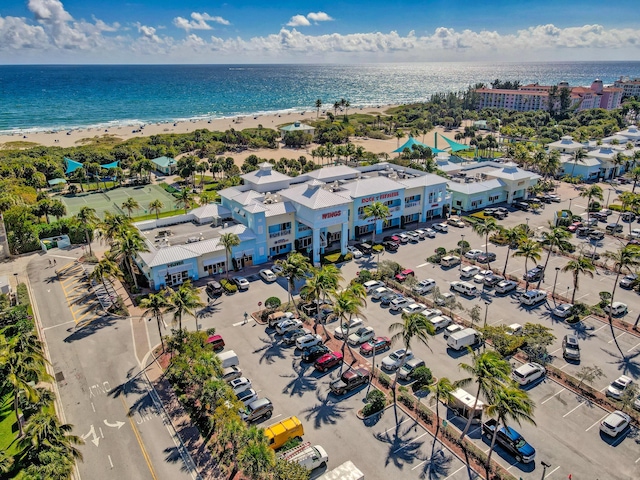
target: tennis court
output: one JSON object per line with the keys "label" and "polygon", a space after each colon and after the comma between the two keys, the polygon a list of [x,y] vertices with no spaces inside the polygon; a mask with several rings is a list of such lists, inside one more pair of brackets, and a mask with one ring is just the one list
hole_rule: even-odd
{"label": "tennis court", "polygon": [[122,209],[122,203],[132,196],[140,205],[140,209],[132,211],[132,217],[140,216],[145,214],[154,213],[149,210],[149,204],[156,199],[160,200],[164,206],[162,212],[176,209],[176,199],[170,194],[157,185],[143,185],[141,186],[134,186],[120,187],[103,193],[101,192],[82,192],[75,195],[63,195],[58,197],[65,205],[67,209],[67,216],[72,216],[78,213],[82,207],[89,206],[95,209],[98,216],[103,219],[105,212],[109,211],[113,213],[127,214],[128,212]]}

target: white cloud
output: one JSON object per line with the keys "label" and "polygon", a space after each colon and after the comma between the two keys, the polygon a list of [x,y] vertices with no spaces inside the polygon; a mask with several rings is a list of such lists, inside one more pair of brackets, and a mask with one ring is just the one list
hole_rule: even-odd
{"label": "white cloud", "polygon": [[173,23],[176,27],[187,31],[194,30],[210,30],[214,28],[206,22],[212,22],[224,25],[230,25],[229,21],[219,16],[212,16],[206,13],[202,13],[192,12],[190,16],[191,20],[181,17],[174,18]]}
{"label": "white cloud", "polygon": [[67,12],[65,10],[61,1],[57,0],[29,0],[28,7],[38,21],[57,22],[65,22],[73,20],[72,16]]}
{"label": "white cloud", "polygon": [[329,21],[333,21],[333,18],[328,15],[327,13],[323,12],[311,12],[307,14],[307,18],[312,21],[317,22]]}
{"label": "white cloud", "polygon": [[307,26],[311,25],[311,24],[304,15],[296,15],[292,17],[291,18],[287,24],[287,26],[295,27],[298,26]]}

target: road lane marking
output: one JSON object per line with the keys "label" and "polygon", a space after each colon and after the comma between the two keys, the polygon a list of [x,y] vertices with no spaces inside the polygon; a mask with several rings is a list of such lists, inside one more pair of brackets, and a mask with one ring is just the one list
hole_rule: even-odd
{"label": "road lane marking", "polygon": [[244,321],[237,322],[231,325],[234,327],[239,326],[244,324],[248,324],[255,321],[253,318],[249,318],[251,319],[247,319],[247,321],[242,320]]}
{"label": "road lane marking", "polygon": [[[429,434],[429,432],[426,432],[414,439],[413,439],[409,441],[414,442],[425,436]],[[392,452],[395,453],[396,453],[406,448],[409,445],[404,445]]]}
{"label": "road lane marking", "polygon": [[46,331],[55,328],[69,324],[74,323],[74,321],[68,321],[59,324],[48,327],[46,327],[41,330]]}
{"label": "road lane marking", "polygon": [[581,401],[581,403],[580,403],[575,407],[564,415],[563,414],[563,418],[564,418],[570,414],[578,408],[586,403],[585,401]]}
{"label": "road lane marking", "polygon": [[585,430],[585,432],[587,432],[595,426],[597,425],[609,415],[607,412],[602,418],[597,421],[592,425]]}
{"label": "road lane marking", "polygon": [[448,480],[460,471],[466,467],[466,465],[464,465],[447,477],[443,480]]}
{"label": "road lane marking", "polygon": [[[135,425],[132,417],[128,417],[131,426],[137,441],[140,447],[152,477],[154,480],[158,480],[154,470],[150,459],[137,428]],[[127,405],[123,397],[120,397],[125,411],[128,411]]]}
{"label": "road lane marking", "polygon": [[563,388],[550,397],[542,402],[540,403],[543,404],[544,404],[555,397],[556,396],[566,390],[566,388]]}

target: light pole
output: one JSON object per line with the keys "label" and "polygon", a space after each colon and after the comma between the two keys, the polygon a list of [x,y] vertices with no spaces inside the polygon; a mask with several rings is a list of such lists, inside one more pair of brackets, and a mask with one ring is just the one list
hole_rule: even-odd
{"label": "light pole", "polygon": [[461,275],[462,265],[462,257],[464,254],[464,240],[465,236],[463,233],[461,236],[461,247],[460,245],[461,257],[460,261],[459,270],[459,271]]}
{"label": "light pole", "polygon": [[13,274],[15,279],[15,293],[16,305],[19,305],[18,285],[18,274],[17,272]]}
{"label": "light pole", "polygon": [[560,271],[560,267],[555,267],[555,271],[556,271],[553,288],[552,295],[552,299],[554,299],[554,305],[555,303],[555,293],[557,280],[559,271]]}
{"label": "light pole", "polygon": [[571,206],[573,198],[570,198],[569,201],[569,203],[568,209],[571,213]]}
{"label": "light pole", "polygon": [[546,469],[549,468],[550,468],[551,465],[543,461],[542,460],[541,464],[543,467],[542,479],[540,480],[545,480],[546,473]]}
{"label": "light pole", "polygon": [[609,203],[611,192],[614,189],[609,188],[608,191],[606,207],[609,208]]}
{"label": "light pole", "polygon": [[[485,312],[483,328],[486,328],[488,315],[488,309],[490,302],[486,300],[484,300],[485,306]],[[483,339],[483,352],[485,351],[486,347],[486,343]]]}
{"label": "light pole", "polygon": [[526,219],[526,225],[529,226],[529,217],[526,217],[525,221]]}

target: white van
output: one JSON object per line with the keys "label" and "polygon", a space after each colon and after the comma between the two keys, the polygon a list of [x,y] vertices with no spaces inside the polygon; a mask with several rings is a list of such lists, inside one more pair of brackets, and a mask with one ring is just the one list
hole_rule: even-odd
{"label": "white van", "polygon": [[448,403],[448,407],[454,410],[459,415],[467,419],[471,418],[473,423],[477,424],[481,423],[484,406],[483,402],[464,390],[459,388],[452,392],[450,400]]}
{"label": "white van", "polygon": [[307,442],[292,449],[286,451],[279,455],[280,458],[287,461],[297,463],[309,471],[325,466],[328,462],[328,456],[325,450],[319,445],[311,446],[311,442]]}
{"label": "white van", "polygon": [[441,259],[441,260],[440,264],[445,267],[451,267],[460,264],[461,261],[459,257],[455,256],[446,256]]}
{"label": "white van", "polygon": [[520,303],[524,305],[531,306],[539,303],[546,300],[547,294],[544,290],[530,290],[520,296]]}
{"label": "white van", "polygon": [[219,353],[218,358],[220,358],[222,370],[230,367],[239,366],[239,358],[233,350],[228,350],[230,351]]}
{"label": "white van", "polygon": [[367,292],[368,293],[370,293],[376,289],[382,287],[384,287],[384,283],[380,281],[376,280],[371,280],[364,283],[363,282],[363,286]]}
{"label": "white van", "polygon": [[467,282],[461,281],[455,281],[450,283],[450,287],[451,289],[460,293],[467,296],[474,296],[478,295],[478,290],[476,286]]}
{"label": "white van", "polygon": [[478,343],[480,339],[479,333],[475,330],[471,328],[467,328],[453,333],[447,338],[447,343],[448,347],[458,351],[464,348],[472,346]]}

